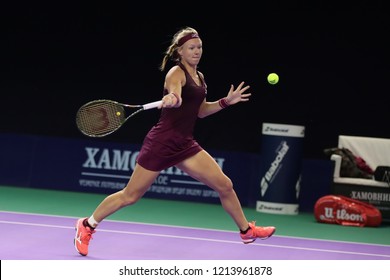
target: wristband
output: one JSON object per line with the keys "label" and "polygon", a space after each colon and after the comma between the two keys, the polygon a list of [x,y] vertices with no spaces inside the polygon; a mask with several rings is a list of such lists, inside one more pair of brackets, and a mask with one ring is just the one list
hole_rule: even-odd
{"label": "wristband", "polygon": [[220,106],[222,109],[229,107],[228,106],[230,105],[226,102],[226,98],[221,98],[221,100],[220,98],[218,102]]}

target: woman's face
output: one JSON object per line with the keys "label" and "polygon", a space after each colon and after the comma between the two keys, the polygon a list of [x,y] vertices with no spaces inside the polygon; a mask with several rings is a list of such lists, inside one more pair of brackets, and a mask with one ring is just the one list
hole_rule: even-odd
{"label": "woman's face", "polygon": [[181,57],[181,60],[183,60],[189,64],[192,65],[197,65],[199,62],[203,53],[202,42],[200,38],[193,38],[184,43],[182,47],[179,49],[179,53]]}

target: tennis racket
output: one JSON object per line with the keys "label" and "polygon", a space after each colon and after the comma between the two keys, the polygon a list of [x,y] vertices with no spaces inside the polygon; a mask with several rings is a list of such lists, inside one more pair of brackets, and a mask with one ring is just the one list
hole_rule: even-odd
{"label": "tennis racket", "polygon": [[78,110],[76,116],[76,123],[79,130],[85,135],[91,137],[103,137],[112,133],[119,129],[128,119],[145,110],[159,107],[162,103],[162,100],[141,105],[132,105],[120,103],[112,100],[101,99],[91,101],[81,106]]}

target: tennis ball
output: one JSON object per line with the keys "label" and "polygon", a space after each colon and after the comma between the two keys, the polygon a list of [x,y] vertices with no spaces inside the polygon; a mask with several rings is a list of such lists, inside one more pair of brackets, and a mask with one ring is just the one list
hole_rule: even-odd
{"label": "tennis ball", "polygon": [[122,114],[118,111],[117,113],[116,111],[116,115],[119,116]]}
{"label": "tennis ball", "polygon": [[270,73],[267,78],[268,82],[273,85],[277,84],[279,80],[279,76],[275,73]]}

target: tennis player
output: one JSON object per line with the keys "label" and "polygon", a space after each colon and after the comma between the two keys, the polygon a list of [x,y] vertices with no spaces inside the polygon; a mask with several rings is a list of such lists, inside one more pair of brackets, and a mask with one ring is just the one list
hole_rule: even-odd
{"label": "tennis player", "polygon": [[201,147],[193,137],[194,127],[197,119],[209,116],[237,103],[248,101],[252,93],[247,93],[249,86],[242,82],[235,88],[232,84],[226,97],[216,101],[207,101],[207,88],[204,75],[197,70],[203,51],[201,38],[196,30],[186,26],[173,36],[171,44],[167,49],[159,70],[164,71],[169,60],[173,60],[175,64],[167,73],[165,78],[160,117],[156,125],[151,128],[144,140],[133,172],[125,188],[106,197],[97,207],[90,217],[80,218],[76,224],[75,247],[79,254],[86,256],[88,252],[89,243],[96,228],[105,218],[122,208],[136,203],[145,193],[162,170],[175,166],[209,187],[218,193],[223,208],[231,217],[237,226],[242,240],[245,244],[253,242],[258,238],[263,239],[271,237],[275,231],[275,227],[271,226],[264,227],[256,226],[254,222],[249,222],[245,216],[231,180],[223,172],[212,156]]}

